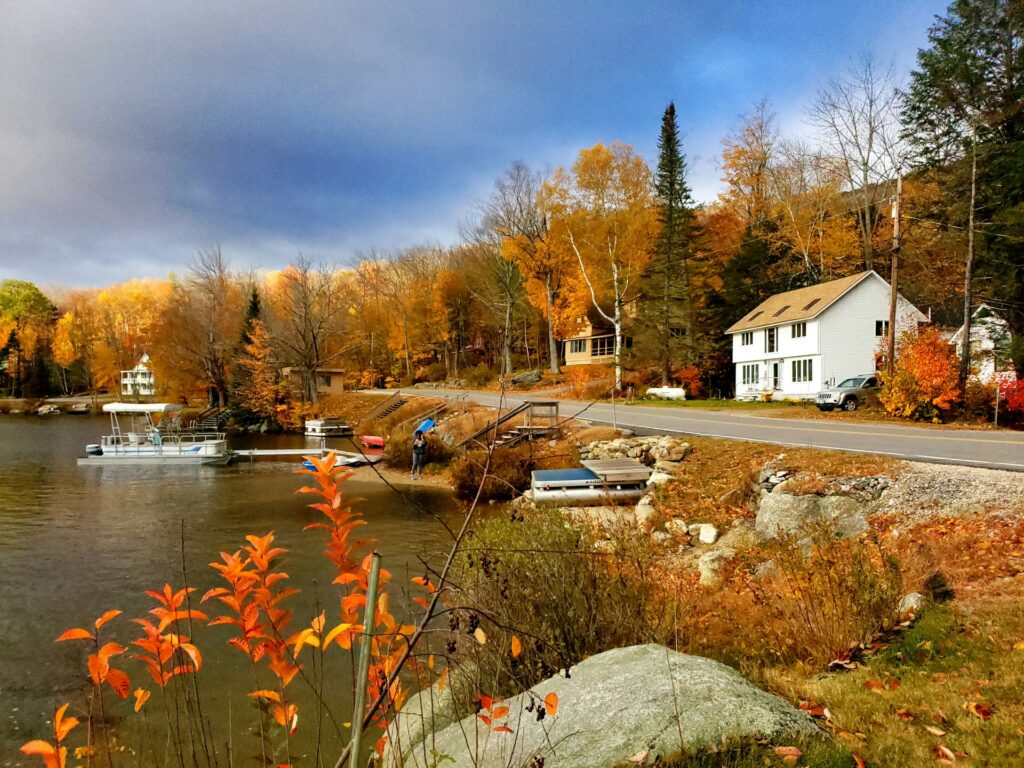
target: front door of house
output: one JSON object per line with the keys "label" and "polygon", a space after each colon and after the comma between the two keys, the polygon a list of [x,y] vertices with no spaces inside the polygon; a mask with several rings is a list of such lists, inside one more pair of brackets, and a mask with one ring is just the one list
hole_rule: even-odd
{"label": "front door of house", "polygon": [[782,362],[773,362],[771,366],[772,377],[771,375],[772,390],[777,390],[781,389],[781,384]]}

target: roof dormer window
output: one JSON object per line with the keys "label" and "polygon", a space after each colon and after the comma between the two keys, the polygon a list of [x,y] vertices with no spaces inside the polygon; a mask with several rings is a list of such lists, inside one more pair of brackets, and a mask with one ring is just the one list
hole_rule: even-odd
{"label": "roof dormer window", "polygon": [[820,300],[820,298],[815,298],[809,302],[805,307],[804,305],[803,311],[808,311],[817,304]]}
{"label": "roof dormer window", "polygon": [[778,317],[783,314],[789,309],[791,305],[786,305],[774,313],[773,317]]}

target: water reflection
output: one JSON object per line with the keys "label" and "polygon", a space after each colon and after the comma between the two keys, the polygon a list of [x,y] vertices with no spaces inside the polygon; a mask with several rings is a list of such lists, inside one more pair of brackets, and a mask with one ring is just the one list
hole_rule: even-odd
{"label": "water reflection", "polygon": [[[317,605],[335,606],[329,564],[322,558],[323,542],[317,533],[301,530],[318,515],[305,507],[310,498],[294,493],[306,478],[291,473],[297,462],[244,462],[228,467],[76,467],[74,458],[108,426],[104,418],[62,416],[47,418],[0,416],[0,752],[3,765],[31,764],[16,752],[28,738],[45,737],[55,703],[68,699],[79,705],[84,649],[78,644],[54,644],[54,638],[69,626],[86,626],[106,609],[117,608],[137,617],[152,607],[143,593],[167,581],[181,586],[185,567],[191,583],[203,590],[218,584],[209,564],[220,550],[238,550],[247,534],[274,531],[281,546],[289,549],[283,568],[302,592],[295,600],[296,624],[305,626]],[[447,540],[441,525],[423,509],[443,516],[451,509],[447,495],[433,488],[408,488],[403,499],[378,482],[368,482],[362,470],[345,485],[350,496],[364,498],[365,535],[376,539],[397,584],[422,570],[417,559],[441,551]],[[244,696],[249,687],[246,658],[224,644],[229,628],[213,626],[196,632],[207,662],[200,676],[204,700],[210,711],[226,712],[232,706],[236,725],[253,716]],[[350,720],[348,659],[337,653],[326,671],[328,678],[346,682],[335,687],[331,705],[340,722]],[[232,442],[234,447],[306,446],[301,436],[255,436]],[[136,634],[123,618],[110,623],[111,638],[124,643]],[[153,686],[139,665],[132,661],[133,685]],[[235,733],[239,755],[256,746]],[[295,681],[300,705],[310,706],[310,698]],[[328,734],[327,749],[340,743],[341,735]],[[399,593],[392,591],[398,614],[405,611]],[[300,729],[299,751],[309,747],[300,740],[314,729]]]}

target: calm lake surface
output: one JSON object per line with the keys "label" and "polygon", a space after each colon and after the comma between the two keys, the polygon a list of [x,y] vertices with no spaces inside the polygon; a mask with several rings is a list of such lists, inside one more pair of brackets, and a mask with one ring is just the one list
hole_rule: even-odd
{"label": "calm lake surface", "polygon": [[[302,593],[294,598],[295,630],[308,625],[316,605],[326,606],[328,628],[337,622],[337,596],[319,532],[301,530],[320,515],[304,507],[312,498],[294,493],[308,477],[293,474],[296,462],[245,461],[228,467],[77,467],[75,458],[110,427],[107,418],[65,415],[44,417],[0,416],[0,765],[42,765],[38,758],[27,759],[16,750],[29,738],[53,738],[49,721],[56,705],[70,700],[71,714],[82,707],[85,642],[54,643],[55,638],[68,627],[87,627],[106,610],[116,608],[126,612],[104,628],[104,639],[126,644],[139,635],[126,618],[143,616],[154,604],[144,593],[165,583],[182,586],[182,525],[190,584],[204,590],[224,584],[209,566],[219,552],[240,549],[246,534],[275,532],[277,544],[289,549],[282,566]],[[408,617],[407,579],[423,571],[417,558],[435,555],[445,549],[449,537],[431,512],[443,517],[453,512],[449,494],[436,488],[400,486],[401,496],[373,478],[372,470],[362,468],[344,485],[347,495],[364,499],[359,506],[367,522],[362,534],[375,539],[395,582],[390,592],[394,614]],[[246,733],[257,719],[245,695],[252,688],[247,658],[225,644],[232,627],[205,627],[200,621],[194,638],[205,656],[199,678],[204,709],[222,715],[232,711],[231,739],[236,765],[259,748]],[[352,720],[349,655],[337,648],[326,677],[340,682],[327,698],[339,724]],[[289,687],[302,708],[296,752],[307,754],[315,726],[310,695],[299,677]],[[231,441],[232,447],[300,447],[307,444],[301,435],[240,437]],[[135,687],[155,688],[138,661],[128,660],[114,665],[128,670]],[[326,727],[325,760],[331,765],[338,744],[348,739]],[[132,702],[116,702],[107,687],[108,708],[127,715]],[[81,725],[68,739],[73,747],[85,742]],[[123,736],[129,746],[134,738],[127,731]]]}

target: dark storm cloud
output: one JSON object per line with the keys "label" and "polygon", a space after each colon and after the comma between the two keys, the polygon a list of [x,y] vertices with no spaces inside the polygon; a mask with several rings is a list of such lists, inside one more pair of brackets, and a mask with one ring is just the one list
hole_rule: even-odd
{"label": "dark storm cloud", "polygon": [[0,277],[17,276],[48,284],[92,284],[182,269],[197,247],[219,241],[238,264],[278,267],[300,250],[338,261],[367,246],[398,247],[423,239],[453,240],[459,220],[509,162],[520,158],[540,167],[570,162],[580,146],[621,138],[651,156],[660,112],[670,98],[679,104],[695,188],[702,198],[714,195],[719,140],[741,110],[765,94],[795,114],[814,85],[868,47],[888,57],[920,39],[939,2],[902,4],[898,15],[881,0],[857,3],[858,14],[820,3],[600,3],[301,2],[113,0],[69,3],[50,0],[0,0]]}

